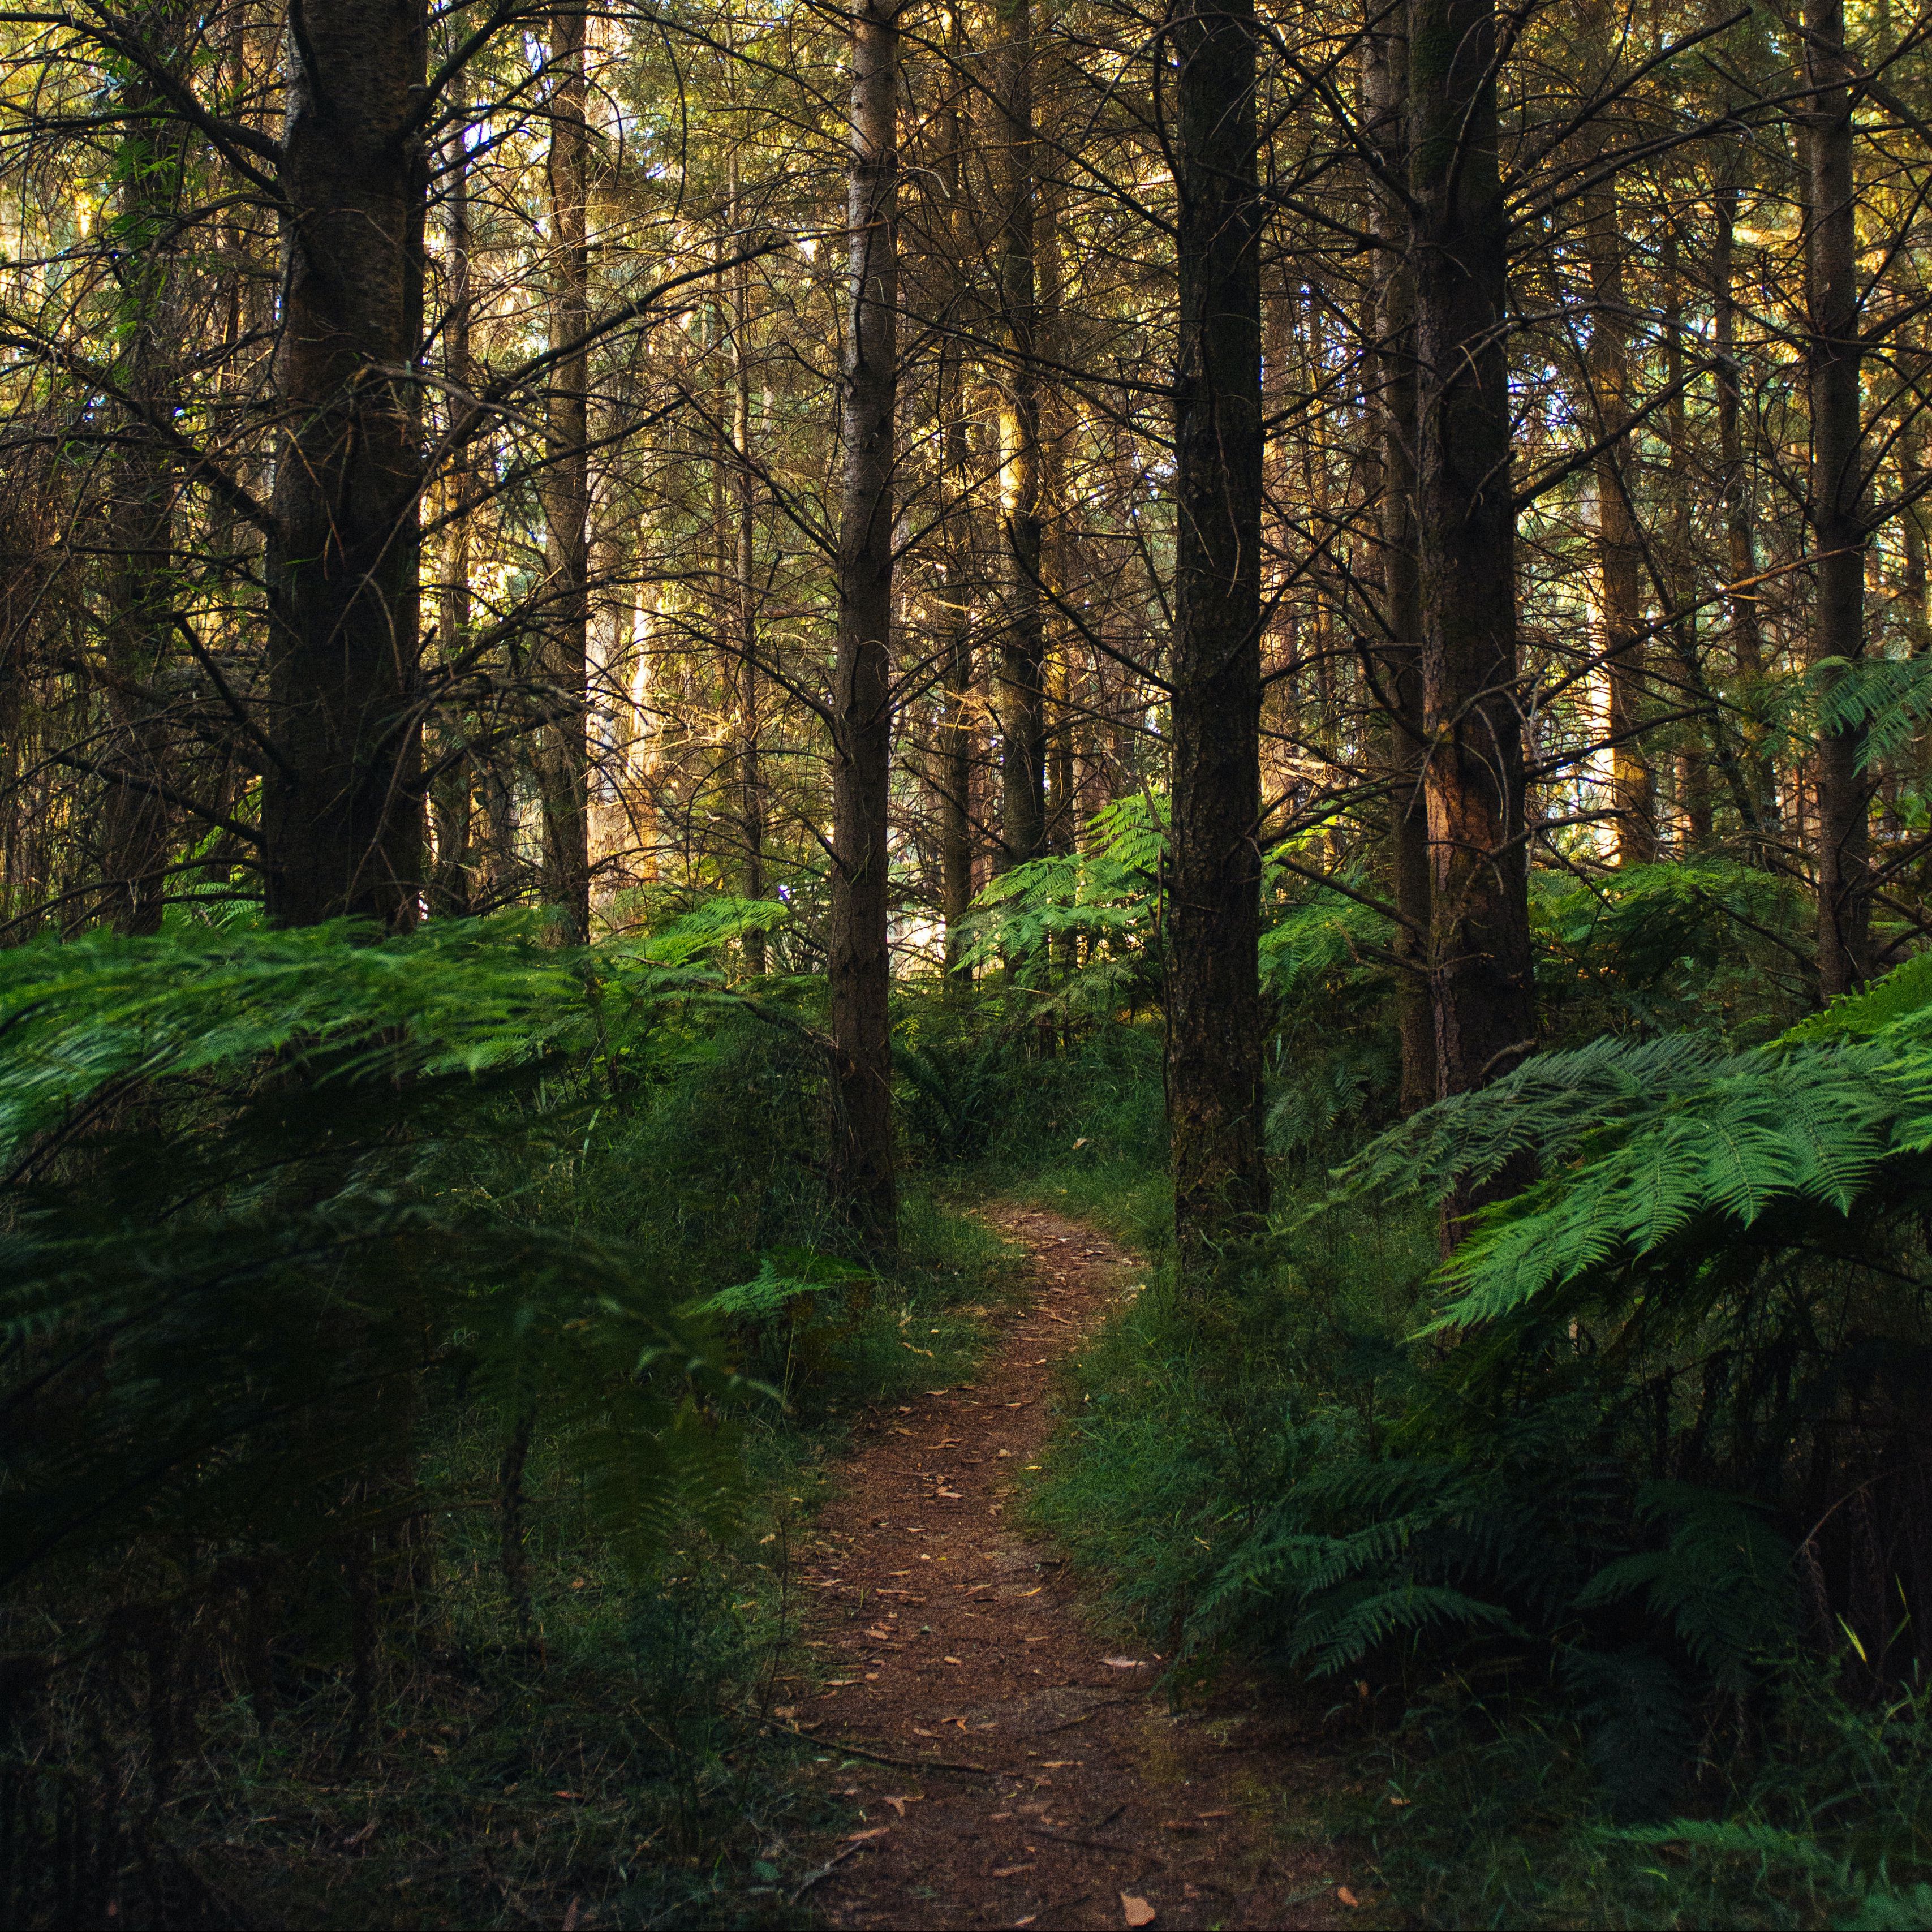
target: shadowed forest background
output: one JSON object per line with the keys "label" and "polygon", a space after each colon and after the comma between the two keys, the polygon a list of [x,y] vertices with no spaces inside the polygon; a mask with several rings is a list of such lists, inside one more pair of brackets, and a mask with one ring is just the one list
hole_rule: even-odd
{"label": "shadowed forest background", "polygon": [[1372,1923],[1932,1928],[1932,17],[1886,0],[1531,1],[904,0],[562,6],[514,0],[84,1],[0,10],[0,1908],[15,1926],[809,1925],[802,1845],[836,1824],[773,1701],[797,1628],[789,1550],[867,1405],[970,1372],[1018,1270],[974,1204],[1031,1200],[1134,1243],[1150,1273],[1070,1376],[1028,1518],[1167,1666],[1172,1697],[1299,1700],[1337,1769],[1321,1828],[1376,1875]]}

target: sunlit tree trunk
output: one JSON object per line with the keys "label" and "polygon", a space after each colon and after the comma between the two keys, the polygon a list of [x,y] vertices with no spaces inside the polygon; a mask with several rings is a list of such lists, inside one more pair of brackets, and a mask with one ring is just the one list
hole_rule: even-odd
{"label": "sunlit tree trunk", "polygon": [[[736,778],[742,844],[742,881],[745,897],[760,900],[766,894],[765,813],[760,742],[760,691],[758,665],[759,602],[756,554],[756,501],[752,450],[752,426],[750,347],[750,264],[740,262],[734,270],[732,288],[732,420],[735,460],[733,472],[735,521],[733,564],[736,628],[734,706],[737,759]],[[761,975],[766,968],[766,936],[760,929],[746,932],[742,943],[746,971]],[[737,231],[742,221],[737,158],[729,163],[732,229]]]}
{"label": "sunlit tree trunk", "polygon": [[842,488],[837,570],[838,611],[833,697],[833,858],[829,969],[834,1066],[833,1190],[861,1236],[872,1246],[889,1248],[896,1240],[896,1199],[892,1142],[889,995],[887,818],[891,752],[890,658],[898,302],[896,102],[899,79],[898,0],[868,0],[853,18],[848,229],[849,274],[843,357],[842,411]]}
{"label": "sunlit tree trunk", "polygon": [[1040,385],[1036,358],[1038,316],[1035,245],[1036,182],[1033,100],[1033,48],[1030,0],[995,0],[1000,34],[998,196],[1000,227],[998,268],[1003,357],[1000,373],[1000,508],[1007,566],[998,682],[1002,781],[1001,860],[1004,864],[1024,863],[1042,851],[1045,826],[1044,636],[1040,586],[1042,532],[1040,503]]}
{"label": "sunlit tree trunk", "polygon": [[[474,385],[472,338],[472,234],[467,146],[462,95],[458,92],[451,101],[458,122],[446,150],[448,303],[443,330],[445,376],[453,389],[448,406],[456,413]],[[463,755],[435,776],[429,792],[436,849],[428,894],[430,911],[446,916],[460,916],[472,910],[471,874],[474,774],[471,759]],[[439,644],[446,661],[460,651],[471,624],[472,516],[476,478],[467,449],[458,452],[448,487],[455,518],[448,535],[447,577],[440,601]],[[446,755],[457,750],[461,726],[446,725],[437,736],[452,742],[431,748]]]}
{"label": "sunlit tree trunk", "polygon": [[[1597,538],[1612,758],[1612,798],[1619,865],[1626,866],[1654,862],[1658,851],[1654,775],[1642,740],[1647,661],[1641,594],[1642,548],[1627,490],[1628,444],[1612,442],[1596,458]],[[1595,185],[1584,199],[1585,238],[1592,286],[1589,368],[1600,436],[1614,436],[1627,427],[1630,412],[1629,318],[1624,287],[1624,243],[1615,183],[1606,180]]]}
{"label": "sunlit tree trunk", "polygon": [[1170,849],[1164,890],[1167,944],[1167,1084],[1178,1242],[1184,1275],[1202,1282],[1216,1246],[1262,1226],[1269,1199],[1261,1121],[1262,1033],[1257,952],[1259,920],[1260,537],[1262,470],[1255,34],[1252,0],[1179,0],[1171,17],[1175,72],[1179,332],[1175,396],[1177,542],[1173,644],[1170,657],[1172,766]]}
{"label": "sunlit tree trunk", "polygon": [[1748,836],[1754,843],[1777,822],[1777,798],[1773,767],[1764,747],[1765,733],[1751,713],[1761,699],[1765,667],[1753,496],[1744,441],[1736,332],[1738,310],[1734,291],[1738,184],[1727,173],[1716,195],[1711,262],[1719,461],[1727,566],[1732,590],[1727,600],[1733,661],[1745,714],[1739,729],[1744,749],[1740,761],[1742,790],[1738,802]]}
{"label": "sunlit tree trunk", "polygon": [[[967,122],[950,95],[940,112],[936,168],[946,207],[946,233],[951,248],[946,321],[950,326],[941,341],[938,388],[946,520],[941,541],[944,594],[940,655],[941,706],[938,772],[940,896],[948,981],[958,989],[970,985],[972,970],[963,963],[964,922],[973,896],[974,840],[970,806],[974,749],[972,613],[976,578],[964,378],[967,350],[958,335],[970,290],[968,265],[968,227],[962,197],[962,157]],[[946,10],[946,42],[956,62],[964,50],[957,7]]]}
{"label": "sunlit tree trunk", "polygon": [[[1812,656],[1827,692],[1837,680],[1832,667],[1858,663],[1864,654],[1864,557],[1868,533],[1864,515],[1856,192],[1853,172],[1852,62],[1846,49],[1844,0],[1809,0],[1806,11],[1810,169],[1807,233],[1810,304],[1808,370],[1812,428],[1809,514],[1816,560]],[[1820,731],[1815,761],[1817,816],[1817,962],[1821,995],[1827,999],[1860,985],[1869,972],[1869,779],[1859,768],[1866,735],[1862,724]]]}
{"label": "sunlit tree trunk", "polygon": [[410,122],[425,76],[423,11],[396,0],[311,0],[292,40],[280,180],[286,198],[284,291],[275,384],[284,430],[276,464],[268,560],[269,730],[276,749],[265,771],[262,824],[267,911],[278,922],[301,926],[348,913],[406,924],[418,906],[422,848],[416,705],[420,399],[413,370],[421,334],[427,160]]}
{"label": "sunlit tree trunk", "polygon": [[[589,552],[588,356],[578,349],[551,364],[545,399],[546,463],[541,490],[545,526],[545,604],[539,661],[548,716],[538,736],[535,759],[543,814],[542,897],[561,914],[566,939],[581,941],[590,934],[587,670]],[[589,139],[586,122],[585,14],[580,8],[550,15],[551,119],[547,169],[550,223],[550,338],[553,348],[580,341],[589,327],[587,223]]]}

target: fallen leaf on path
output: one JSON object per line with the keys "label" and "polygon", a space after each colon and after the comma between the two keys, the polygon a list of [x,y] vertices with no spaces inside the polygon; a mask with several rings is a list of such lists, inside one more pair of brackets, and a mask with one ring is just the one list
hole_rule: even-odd
{"label": "fallen leaf on path", "polygon": [[946,1655],[943,1657],[943,1662],[950,1665],[959,1666],[962,1660],[956,1656]]}
{"label": "fallen leaf on path", "polygon": [[1184,1834],[1197,1834],[1202,1828],[1198,1823],[1192,1820],[1168,1820],[1162,1821],[1162,1828],[1172,1832]]}
{"label": "fallen leaf on path", "polygon": [[992,1869],[990,1876],[1001,1879],[1011,1877],[1034,1869],[1034,1866],[1028,1862]]}
{"label": "fallen leaf on path", "polygon": [[1144,1660],[1130,1658],[1108,1657],[1101,1660],[1107,1667],[1124,1670],[1142,1668]]}
{"label": "fallen leaf on path", "polygon": [[1195,1816],[1202,1820],[1212,1820],[1230,1817],[1236,1814],[1231,1808],[1200,1812]]}
{"label": "fallen leaf on path", "polygon": [[920,1796],[884,1796],[881,1802],[894,1809],[896,1815],[902,1819],[905,1814],[905,1807],[908,1802],[921,1802]]}
{"label": "fallen leaf on path", "polygon": [[1351,1888],[1346,1886],[1338,1888],[1336,1896],[1339,1902],[1346,1906],[1354,1908],[1360,1906],[1361,1901]]}
{"label": "fallen leaf on path", "polygon": [[1130,1928],[1142,1928],[1153,1924],[1157,1916],[1156,1910],[1145,1898],[1136,1895],[1123,1893],[1120,1894],[1125,1924]]}
{"label": "fallen leaf on path", "polygon": [[935,1736],[936,1733],[931,1730],[916,1726],[910,1727],[914,1736],[930,1738]]}
{"label": "fallen leaf on path", "polygon": [[849,1834],[845,1840],[848,1844],[857,1844],[875,1840],[887,1835],[892,1828],[883,1826]]}
{"label": "fallen leaf on path", "polygon": [[935,1491],[935,1494],[938,1498],[950,1499],[962,1499],[961,1492],[941,1486]]}
{"label": "fallen leaf on path", "polygon": [[1022,1917],[1012,1922],[1013,1932],[1021,1932],[1021,1929],[1031,1926],[1037,1921],[1040,1914],[1036,1912]]}

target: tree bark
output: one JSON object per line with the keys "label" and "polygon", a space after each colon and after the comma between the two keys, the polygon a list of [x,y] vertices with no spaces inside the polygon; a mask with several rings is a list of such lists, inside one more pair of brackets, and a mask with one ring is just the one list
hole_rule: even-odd
{"label": "tree bark", "polygon": [[[114,731],[103,826],[104,917],[125,934],[154,934],[163,924],[171,816],[160,788],[167,783],[167,741],[161,706],[152,693],[175,652],[174,465],[148,425],[172,414],[163,346],[176,254],[172,232],[182,179],[179,125],[158,119],[137,121],[123,142],[120,212],[124,244],[119,321],[125,345],[124,385],[137,411],[111,468],[106,656],[110,672],[108,704]],[[129,109],[154,106],[152,89],[142,82],[129,88]]]}
{"label": "tree bark", "polygon": [[1000,30],[998,190],[1001,226],[998,267],[1003,359],[1000,377],[1000,502],[1007,568],[998,690],[1001,740],[1002,866],[1028,862],[1043,850],[1045,827],[1044,635],[1040,586],[1042,530],[1040,509],[1040,395],[1036,362],[1038,314],[1034,229],[1036,191],[1033,106],[1033,49],[1030,0],[997,0]]}
{"label": "tree bark", "polygon": [[[553,364],[545,401],[546,464],[541,490],[545,526],[546,606],[539,662],[548,715],[538,736],[535,758],[543,814],[542,896],[560,912],[566,943],[586,940],[590,928],[588,743],[589,507],[588,356],[579,350]],[[589,328],[587,220],[589,136],[586,120],[585,14],[580,7],[550,15],[551,117],[547,173],[550,224],[550,338],[553,346],[579,340]]]}
{"label": "tree bark", "polygon": [[[1856,197],[1850,78],[1856,70],[1846,48],[1844,0],[1808,0],[1806,12],[1810,161],[1807,241],[1810,306],[1807,365],[1811,418],[1811,464],[1808,509],[1816,554],[1816,602],[1811,655],[1824,694],[1864,653],[1864,573],[1868,532],[1864,516]],[[1862,770],[1864,728],[1821,730],[1816,748],[1818,964],[1821,995],[1828,999],[1861,985],[1870,970],[1868,859],[1870,781]]]}
{"label": "tree bark", "polygon": [[1386,705],[1384,731],[1393,897],[1400,920],[1393,947],[1400,962],[1394,992],[1402,1050],[1401,1111],[1410,1114],[1436,1098],[1435,1040],[1427,968],[1431,879],[1424,780],[1422,625],[1414,514],[1418,423],[1413,282],[1408,209],[1392,184],[1406,182],[1408,170],[1408,59],[1406,26],[1400,13],[1364,36],[1364,92],[1370,138],[1388,181],[1375,190],[1376,229],[1382,245],[1377,260],[1374,315],[1376,452],[1381,470],[1380,532],[1384,611],[1389,640],[1379,652]]}
{"label": "tree bark", "polygon": [[866,0],[854,16],[848,217],[849,273],[842,373],[842,493],[837,570],[838,615],[833,698],[833,867],[829,968],[834,1069],[833,1187],[836,1197],[868,1246],[889,1250],[896,1240],[896,1199],[893,1152],[889,1002],[887,815],[891,737],[890,636],[897,374],[898,0]]}
{"label": "tree bark", "polygon": [[1711,271],[1720,483],[1729,574],[1733,588],[1727,600],[1733,659],[1741,698],[1743,790],[1738,801],[1748,839],[1762,860],[1762,835],[1776,826],[1778,812],[1774,770],[1764,748],[1766,734],[1755,718],[1765,671],[1752,489],[1744,451],[1736,341],[1736,224],[1740,193],[1736,180],[1727,176],[1720,184],[1716,200]]}
{"label": "tree bark", "polygon": [[[1642,547],[1624,480],[1625,442],[1606,442],[1596,458],[1597,534],[1612,760],[1612,796],[1619,866],[1654,863],[1658,851],[1654,775],[1642,740],[1647,664],[1641,590]],[[1614,181],[1604,181],[1585,196],[1584,229],[1592,288],[1589,368],[1600,437],[1620,436],[1628,427],[1630,412],[1629,322],[1624,287],[1622,235]],[[1598,35],[1607,50],[1610,36]]]}
{"label": "tree bark", "polygon": [[1528,916],[1524,782],[1515,595],[1514,532],[1504,330],[1507,322],[1506,217],[1499,177],[1494,64],[1497,34],[1491,0],[1412,0],[1410,52],[1418,394],[1418,530],[1427,758],[1426,784],[1432,866],[1431,959],[1438,1094],[1446,1096],[1481,1086],[1530,1049],[1534,1030]]}
{"label": "tree bark", "polygon": [[[759,601],[756,568],[756,498],[752,454],[752,377],[748,337],[750,316],[750,264],[740,262],[734,271],[732,344],[734,541],[733,556],[736,627],[734,708],[737,744],[736,781],[742,845],[742,880],[745,897],[760,901],[766,894],[765,821],[760,739],[760,694],[758,664]],[[766,970],[766,934],[755,929],[746,932],[742,943],[746,970],[760,976]],[[741,223],[737,160],[734,154],[730,164],[732,226],[735,231]]]}
{"label": "tree bark", "polygon": [[1176,1236],[1184,1279],[1201,1286],[1217,1247],[1261,1230],[1269,1201],[1262,1132],[1262,1024],[1257,952],[1259,922],[1260,541],[1263,455],[1254,11],[1251,0],[1179,0],[1170,16],[1174,62],[1180,334],[1174,381],[1178,530],[1171,684],[1172,812],[1166,880],[1168,1108],[1175,1186]]}
{"label": "tree bark", "polygon": [[[941,340],[938,391],[946,517],[940,552],[944,580],[938,779],[941,913],[945,929],[946,971],[949,985],[957,992],[970,986],[972,968],[963,963],[965,921],[973,897],[973,830],[970,808],[974,746],[971,607],[976,587],[964,382],[966,349],[958,332],[970,295],[967,226],[962,194],[964,122],[956,101],[950,98],[942,109],[936,168],[947,208],[950,332]],[[956,64],[964,52],[959,9],[947,8],[946,42]]]}
{"label": "tree bark", "polygon": [[[460,90],[451,98],[457,121],[447,148],[448,302],[444,328],[444,374],[452,388],[450,408],[460,411],[462,396],[472,389],[471,229],[466,140],[468,127]],[[429,796],[435,835],[435,861],[428,892],[430,912],[442,916],[463,916],[473,908],[471,873],[474,775],[471,760],[465,755],[433,781]],[[461,651],[472,620],[470,514],[474,498],[474,470],[468,450],[458,452],[448,489],[455,518],[449,532],[447,566],[439,620],[440,646],[446,661]],[[460,723],[445,725],[437,735],[454,742],[463,731]]]}
{"label": "tree bark", "polygon": [[310,0],[292,40],[280,180],[286,197],[284,297],[275,385],[286,428],[276,464],[268,560],[269,724],[276,751],[265,772],[262,825],[266,910],[277,923],[303,926],[347,913],[406,925],[417,910],[422,849],[416,710],[420,394],[413,370],[421,338],[427,159],[409,121],[424,80],[426,37],[422,8],[409,0]]}

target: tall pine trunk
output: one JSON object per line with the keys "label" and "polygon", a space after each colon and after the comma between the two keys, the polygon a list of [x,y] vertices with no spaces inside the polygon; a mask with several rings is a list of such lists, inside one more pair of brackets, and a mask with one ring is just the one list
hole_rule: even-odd
{"label": "tall pine trunk", "polygon": [[[1861,369],[1850,58],[1846,48],[1844,0],[1810,0],[1806,10],[1810,162],[1807,238],[1810,306],[1808,358],[1812,439],[1809,512],[1816,560],[1812,655],[1828,690],[1842,674],[1829,668],[1858,663],[1864,655],[1864,575],[1868,531],[1864,512]],[[1861,724],[1820,731],[1815,761],[1817,814],[1817,962],[1821,995],[1827,999],[1856,988],[1869,972],[1869,781],[1860,767],[1866,733]]]}
{"label": "tall pine trunk", "polygon": [[[566,938],[581,942],[590,935],[587,667],[589,554],[588,357],[579,349],[552,364],[546,397],[546,463],[541,490],[545,526],[545,607],[539,663],[548,714],[537,742],[535,760],[543,812],[542,894],[561,914]],[[553,76],[548,176],[550,233],[550,340],[554,348],[580,341],[589,328],[587,220],[589,140],[586,120],[585,14],[580,8],[551,14],[550,62]]]}
{"label": "tall pine trunk", "polygon": [[1438,1093],[1451,1094],[1481,1086],[1529,1048],[1534,1024],[1531,977],[1506,346],[1507,219],[1499,176],[1495,76],[1496,26],[1491,0],[1412,0],[1410,46],[1414,248],[1419,391],[1418,512],[1427,758],[1426,784],[1432,865],[1431,958]]}
{"label": "tall pine trunk", "polygon": [[1716,196],[1711,267],[1720,474],[1728,572],[1732,589],[1727,599],[1733,661],[1740,691],[1743,749],[1736,800],[1746,833],[1761,862],[1764,858],[1763,836],[1775,825],[1778,810],[1774,769],[1765,745],[1766,734],[1754,715],[1761,698],[1765,668],[1753,495],[1744,442],[1739,368],[1736,349],[1736,226],[1740,191],[1733,172],[1726,172]]}
{"label": "tall pine trunk", "polygon": [[1269,1199],[1261,1119],[1262,1029],[1257,954],[1259,922],[1260,538],[1263,452],[1254,13],[1251,0],[1180,0],[1171,20],[1175,78],[1180,334],[1174,384],[1178,529],[1172,682],[1172,812],[1166,880],[1168,1106],[1175,1186],[1176,1238],[1184,1274],[1200,1282],[1217,1245],[1258,1230]]}
{"label": "tall pine trunk", "polygon": [[848,214],[849,273],[842,376],[842,492],[837,568],[838,611],[833,698],[833,862],[829,969],[834,1066],[833,1192],[863,1240],[879,1249],[896,1240],[896,1200],[892,1141],[889,998],[887,818],[891,748],[890,635],[897,374],[898,0],[868,0],[854,16]]}
{"label": "tall pine trunk", "polygon": [[1035,249],[1036,182],[1033,109],[1033,49],[1030,0],[1000,0],[995,13],[1002,35],[999,71],[1000,133],[998,189],[1001,226],[998,268],[1004,365],[1000,380],[1000,507],[1007,571],[998,687],[1001,740],[1002,860],[1006,865],[1026,862],[1043,850],[1045,827],[1044,637],[1041,593],[1040,394],[1036,362],[1038,310]]}
{"label": "tall pine trunk", "polygon": [[[1594,462],[1598,524],[1596,540],[1600,588],[1612,765],[1612,798],[1618,864],[1626,866],[1652,863],[1658,853],[1654,774],[1642,740],[1648,655],[1641,597],[1642,545],[1626,488],[1624,442],[1606,442]],[[1604,180],[1584,196],[1585,239],[1592,287],[1589,371],[1601,437],[1622,436],[1630,420],[1629,320],[1624,286],[1624,242],[1615,182]],[[1607,51],[1610,38],[1592,10],[1600,28],[1594,37]]]}
{"label": "tall pine trunk", "polygon": [[[176,255],[172,232],[182,178],[180,128],[158,118],[136,122],[122,145],[120,216],[126,243],[118,322],[125,346],[123,386],[136,410],[111,465],[106,650],[112,741],[105,766],[109,782],[102,819],[103,916],[122,933],[152,935],[162,926],[171,820],[164,790],[167,782],[168,734],[154,692],[175,651],[174,464],[152,427],[172,415],[164,347]],[[130,109],[154,106],[152,90],[142,82],[129,88]]]}
{"label": "tall pine trunk", "polygon": [[262,824],[266,910],[277,922],[302,926],[347,913],[403,925],[416,913],[422,855],[417,680],[420,396],[413,371],[422,332],[427,161],[410,120],[425,78],[424,10],[412,0],[310,0],[292,37],[280,180],[286,197],[284,295],[275,384],[286,428],[276,464],[268,560],[269,728],[276,749],[265,771]]}
{"label": "tall pine trunk", "polygon": [[1370,135],[1387,179],[1376,189],[1375,217],[1379,242],[1372,325],[1376,340],[1375,430],[1381,475],[1380,533],[1384,611],[1389,640],[1379,653],[1385,710],[1384,730],[1392,890],[1400,920],[1394,947],[1402,966],[1395,988],[1402,1055],[1400,1106],[1406,1114],[1436,1098],[1435,1041],[1427,967],[1431,880],[1424,785],[1422,627],[1414,512],[1418,420],[1413,281],[1408,210],[1398,187],[1407,179],[1408,134],[1406,24],[1400,13],[1364,36],[1364,93]]}
{"label": "tall pine trunk", "polygon": [[[472,235],[467,142],[468,126],[460,90],[451,98],[456,123],[446,148],[448,302],[444,329],[444,373],[454,392],[449,404],[454,413],[473,386]],[[470,758],[463,754],[438,773],[430,784],[430,799],[435,837],[435,862],[428,896],[432,914],[458,917],[472,910],[472,875],[475,774]],[[454,514],[439,619],[440,645],[446,662],[460,652],[471,628],[471,520],[476,480],[472,456],[466,447],[457,452],[448,489]],[[436,735],[445,740],[437,763],[460,752],[462,726],[447,723]]]}
{"label": "tall pine trunk", "polygon": [[[756,562],[756,500],[752,452],[752,424],[750,350],[750,264],[741,262],[734,268],[732,289],[732,430],[735,460],[732,472],[734,520],[733,566],[736,626],[734,706],[737,752],[736,790],[742,843],[742,884],[746,898],[761,900],[766,893],[765,810],[760,739],[760,692],[758,662],[759,602]],[[766,968],[766,934],[755,928],[746,932],[742,943],[746,970],[755,976]],[[735,231],[742,219],[736,155],[730,162],[731,223]]]}
{"label": "tall pine trunk", "polygon": [[[940,892],[948,983],[956,991],[970,986],[971,968],[963,962],[965,920],[973,896],[974,844],[970,802],[974,754],[972,610],[976,579],[965,387],[966,346],[960,335],[971,292],[968,252],[969,230],[962,195],[965,122],[956,99],[950,97],[941,109],[935,170],[946,199],[949,331],[941,340],[938,392],[946,515],[940,548],[944,587],[940,674],[942,697],[937,786],[939,796]],[[946,21],[946,46],[956,64],[964,53],[959,10],[949,6]]]}

